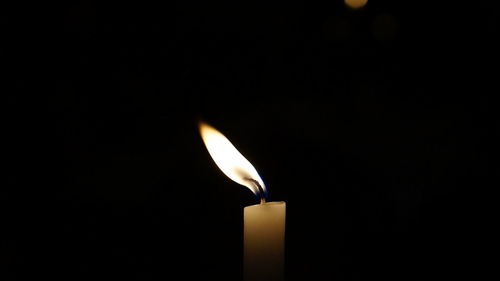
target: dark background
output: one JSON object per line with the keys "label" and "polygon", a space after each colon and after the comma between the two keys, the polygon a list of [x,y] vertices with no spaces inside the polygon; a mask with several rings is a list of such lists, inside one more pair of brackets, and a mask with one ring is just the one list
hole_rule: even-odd
{"label": "dark background", "polygon": [[488,186],[489,154],[491,95],[497,91],[498,7],[489,1],[435,3],[423,1],[369,1],[365,7],[354,11],[339,0],[316,3],[309,1],[266,2],[244,1],[163,2],[159,3],[133,2],[69,1],[62,3],[19,4],[1,10],[3,93],[5,182],[0,195],[1,240],[0,263],[2,280],[189,280],[241,280],[243,207],[257,202],[252,193],[227,179],[212,162],[197,132],[197,122],[203,119],[222,131],[256,167],[268,186],[271,201],[287,201],[287,280],[450,280],[466,276],[477,277],[472,260],[477,260],[482,231],[478,208],[480,188]]}

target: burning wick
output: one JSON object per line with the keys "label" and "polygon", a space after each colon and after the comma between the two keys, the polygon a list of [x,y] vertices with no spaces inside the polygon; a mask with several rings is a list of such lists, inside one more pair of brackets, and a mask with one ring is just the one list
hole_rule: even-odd
{"label": "burning wick", "polygon": [[244,178],[244,179],[249,181],[253,183],[257,188],[259,190],[260,204],[266,203],[266,200],[263,188],[262,187],[258,181],[251,178]]}

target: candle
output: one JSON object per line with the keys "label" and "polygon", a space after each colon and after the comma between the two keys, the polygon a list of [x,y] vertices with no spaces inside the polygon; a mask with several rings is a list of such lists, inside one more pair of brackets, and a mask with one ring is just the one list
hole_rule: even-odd
{"label": "candle", "polygon": [[267,194],[267,190],[262,180],[254,167],[233,145],[224,135],[211,126],[205,123],[200,123],[200,133],[209,153],[216,164],[224,174],[234,181],[250,189],[260,199],[260,204],[244,207],[244,281],[278,281],[283,280],[284,262],[285,208],[285,202],[266,202]]}
{"label": "candle", "polygon": [[244,280],[248,281],[259,280],[269,280],[278,281],[283,280],[284,260],[285,208],[285,202],[270,202],[249,206],[244,208]]}

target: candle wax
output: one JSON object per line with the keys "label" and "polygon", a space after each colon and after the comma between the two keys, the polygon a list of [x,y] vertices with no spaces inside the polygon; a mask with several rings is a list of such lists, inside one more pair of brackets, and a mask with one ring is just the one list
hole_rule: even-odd
{"label": "candle wax", "polygon": [[286,202],[269,202],[250,206],[244,208],[244,280],[247,281],[280,281],[284,279],[284,250]]}

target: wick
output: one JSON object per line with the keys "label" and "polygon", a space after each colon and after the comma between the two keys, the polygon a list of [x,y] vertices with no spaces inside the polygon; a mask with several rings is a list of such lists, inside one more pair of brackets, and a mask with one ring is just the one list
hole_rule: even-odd
{"label": "wick", "polygon": [[254,179],[250,178],[244,178],[247,180],[251,182],[258,188],[260,200],[260,204],[266,203],[266,201],[264,191],[262,187],[259,182]]}

